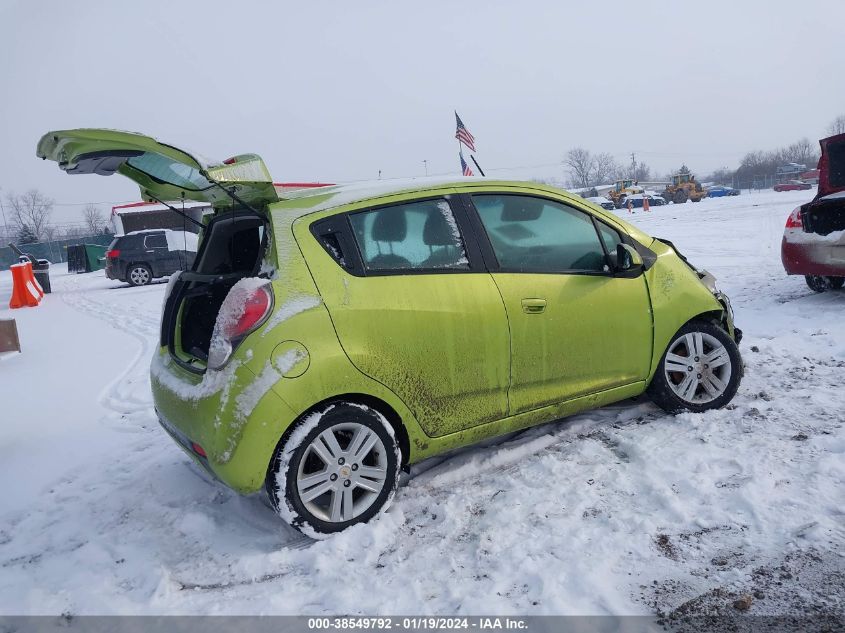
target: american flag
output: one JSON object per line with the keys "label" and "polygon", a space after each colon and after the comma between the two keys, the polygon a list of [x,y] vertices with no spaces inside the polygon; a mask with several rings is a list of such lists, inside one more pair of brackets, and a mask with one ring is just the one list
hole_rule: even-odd
{"label": "american flag", "polygon": [[462,153],[459,153],[460,160],[462,169],[463,176],[472,176],[474,175],[472,171],[468,165],[465,161]]}
{"label": "american flag", "polygon": [[455,111],[457,129],[455,137],[472,151],[476,151],[474,144],[474,137],[466,128],[457,113]]}

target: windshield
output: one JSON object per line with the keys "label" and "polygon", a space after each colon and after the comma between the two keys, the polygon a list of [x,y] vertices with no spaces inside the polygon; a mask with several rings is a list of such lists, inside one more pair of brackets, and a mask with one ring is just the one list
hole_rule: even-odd
{"label": "windshield", "polygon": [[197,169],[183,163],[159,154],[146,152],[141,155],[129,158],[127,164],[137,170],[147,174],[158,181],[176,186],[183,189],[198,191],[210,188],[212,185]]}

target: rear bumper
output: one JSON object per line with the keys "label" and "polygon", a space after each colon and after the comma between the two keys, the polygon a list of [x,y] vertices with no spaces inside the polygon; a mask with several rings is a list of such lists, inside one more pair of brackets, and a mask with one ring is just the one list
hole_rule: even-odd
{"label": "rear bumper", "polygon": [[162,349],[154,356],[151,371],[151,385],[154,404],[160,424],[176,443],[203,468],[224,484],[242,494],[250,494],[263,488],[268,467],[279,440],[296,416],[268,384],[258,384],[256,375],[241,362],[233,362],[225,370],[202,377],[189,374],[170,360],[168,352]]}
{"label": "rear bumper", "polygon": [[111,263],[107,258],[106,260],[106,264],[104,269],[106,277],[113,280],[122,280],[118,273],[119,267]]}
{"label": "rear bumper", "polygon": [[167,420],[157,409],[156,411],[157,417],[161,426],[180,447],[199,465],[209,474],[220,482],[220,480],[210,466],[207,457],[197,452],[194,442],[183,433],[174,425]]}
{"label": "rear bumper", "polygon": [[788,241],[785,236],[782,242],[781,257],[784,268],[788,275],[798,275],[845,276],[845,245],[838,244],[833,242],[797,242]]}

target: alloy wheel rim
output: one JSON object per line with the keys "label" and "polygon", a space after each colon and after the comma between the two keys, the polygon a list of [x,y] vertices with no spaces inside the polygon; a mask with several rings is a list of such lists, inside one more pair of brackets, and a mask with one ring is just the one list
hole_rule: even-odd
{"label": "alloy wheel rim", "polygon": [[381,439],[370,427],[354,422],[342,422],[332,426],[316,436],[307,447],[299,464],[296,477],[297,494],[305,507],[312,515],[323,521],[334,523],[346,522],[359,517],[373,504],[386,485],[387,479],[387,452]]}
{"label": "alloy wheel rim", "polygon": [[149,275],[146,269],[140,268],[136,268],[132,270],[130,275],[133,282],[143,284],[147,282],[149,278]]}
{"label": "alloy wheel rim", "polygon": [[665,356],[664,371],[668,384],[675,394],[685,402],[693,404],[705,404],[718,398],[725,393],[730,382],[732,370],[730,354],[724,344],[712,335],[701,332],[690,332],[675,340]]}

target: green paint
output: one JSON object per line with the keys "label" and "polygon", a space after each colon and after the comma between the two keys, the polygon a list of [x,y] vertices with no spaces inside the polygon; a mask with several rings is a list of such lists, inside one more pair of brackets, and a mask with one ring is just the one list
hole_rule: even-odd
{"label": "green paint", "polygon": [[[206,166],[188,153],[140,135],[99,130],[80,130],[48,133],[38,145],[38,154],[71,170],[92,155],[118,156],[127,151],[151,157],[149,164],[174,164],[195,183],[215,179],[237,187],[240,195],[263,208],[270,218],[271,248],[266,259],[276,270],[272,284],[277,315],[246,339],[223,370],[200,377],[180,369],[161,348],[153,362],[152,387],[156,408],[164,418],[208,453],[208,465],[220,480],[244,494],[261,489],[274,449],[291,425],[303,414],[331,398],[366,399],[400,422],[410,443],[409,463],[478,441],[642,394],[672,336],[687,320],[709,314],[734,327],[721,304],[672,249],[606,211],[564,191],[529,183],[457,180],[441,186],[428,184],[389,192],[357,186],[294,192],[279,202],[263,162],[254,154],[238,157],[243,170]],[[357,277],[346,273],[313,237],[310,225],[329,216],[419,198],[483,192],[508,193],[548,197],[590,213],[655,252],[658,258],[649,270],[633,278],[593,275],[479,272]],[[157,182],[125,160],[116,170],[138,183],[144,196],[178,199],[185,189]],[[184,192],[187,197],[225,207],[229,202],[215,186]],[[541,314],[524,308],[524,298],[541,297],[547,302]],[[278,365],[295,356],[295,363],[279,372]]]}

